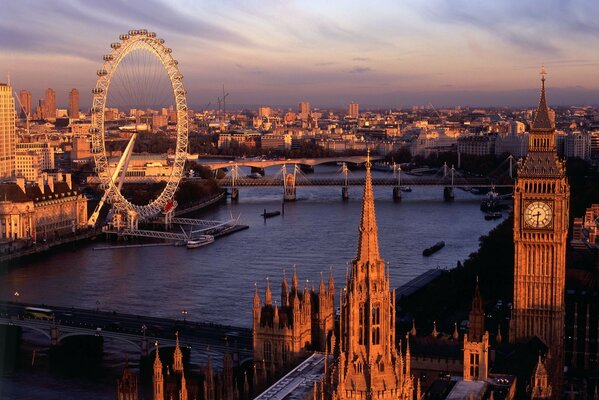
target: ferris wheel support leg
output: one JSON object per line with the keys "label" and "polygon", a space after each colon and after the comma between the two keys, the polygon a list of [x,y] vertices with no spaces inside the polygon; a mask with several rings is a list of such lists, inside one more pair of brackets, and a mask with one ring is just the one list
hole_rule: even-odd
{"label": "ferris wheel support leg", "polygon": [[[119,176],[119,172],[123,167],[123,172],[121,175],[118,187],[119,191],[120,190],[124,181],[129,160],[132,153],[133,145],[136,138],[137,133],[134,133],[131,138],[123,154],[120,159],[114,172],[113,171],[112,179],[113,183]],[[103,195],[100,201],[96,207],[93,214],[90,217],[88,221],[88,226],[92,227],[96,225],[100,212],[102,208],[105,203],[108,196],[108,190],[106,190]]]}

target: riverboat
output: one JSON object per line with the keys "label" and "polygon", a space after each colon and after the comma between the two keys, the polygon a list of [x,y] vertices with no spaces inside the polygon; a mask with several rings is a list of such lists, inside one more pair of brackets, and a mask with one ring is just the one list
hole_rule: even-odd
{"label": "riverboat", "polygon": [[440,250],[445,246],[445,242],[443,241],[439,241],[434,245],[424,250],[422,254],[424,255],[422,256],[429,256],[435,253]]}
{"label": "riverboat", "polygon": [[279,211],[271,211],[267,212],[265,208],[264,211],[261,215],[262,216],[266,219],[267,218],[269,218],[277,216],[281,214],[281,212]]}
{"label": "riverboat", "polygon": [[210,235],[201,235],[196,239],[188,240],[186,244],[187,249],[192,249],[202,247],[210,244],[214,242],[214,236]]}

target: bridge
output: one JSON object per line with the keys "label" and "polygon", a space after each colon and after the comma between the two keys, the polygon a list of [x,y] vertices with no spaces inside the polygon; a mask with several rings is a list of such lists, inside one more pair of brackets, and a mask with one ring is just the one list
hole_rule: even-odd
{"label": "bridge", "polygon": [[[212,170],[222,169],[231,167],[233,164],[239,167],[249,167],[257,169],[263,169],[269,167],[287,164],[304,165],[312,167],[316,165],[331,163],[362,164],[366,162],[366,156],[348,156],[346,157],[336,157],[314,158],[284,159],[275,160],[253,159],[246,159],[224,162],[202,163],[201,165]],[[373,161],[383,160],[383,157],[377,156],[372,156],[369,158]]]}
{"label": "bridge", "polygon": [[[141,356],[147,356],[153,347],[153,343],[157,341],[160,347],[175,347],[175,332],[179,332],[180,345],[201,357],[209,356],[217,362],[227,350],[237,354],[240,361],[253,358],[253,346],[251,329],[246,328],[190,321],[183,318],[178,320],[105,311],[11,302],[0,302],[0,324],[17,327],[37,333],[48,339],[49,345],[54,346],[59,345],[64,339],[74,336],[95,336],[120,342],[131,348],[139,351]],[[26,307],[32,307],[50,310],[44,316],[35,318]]]}

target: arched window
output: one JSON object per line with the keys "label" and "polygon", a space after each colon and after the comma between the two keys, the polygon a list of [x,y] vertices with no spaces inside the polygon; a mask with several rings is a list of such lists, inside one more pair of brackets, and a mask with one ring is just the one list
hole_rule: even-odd
{"label": "arched window", "polygon": [[365,329],[366,321],[366,315],[365,305],[364,303],[360,303],[359,310],[359,324],[358,343],[362,345],[367,343],[366,342],[366,333]]}

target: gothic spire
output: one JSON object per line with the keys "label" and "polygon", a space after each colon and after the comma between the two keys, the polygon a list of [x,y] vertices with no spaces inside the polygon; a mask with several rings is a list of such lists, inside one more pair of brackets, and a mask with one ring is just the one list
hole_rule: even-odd
{"label": "gothic spire", "polygon": [[271,305],[272,303],[272,293],[270,289],[269,279],[267,276],[266,281],[265,302],[265,305]]}
{"label": "gothic spire", "polygon": [[540,99],[539,103],[533,124],[532,131],[551,131],[553,127],[549,114],[549,110],[547,104],[545,90],[545,77],[546,73],[543,65],[541,72],[541,83],[542,83]]}
{"label": "gothic spire", "polygon": [[370,160],[370,152],[369,149],[367,155],[366,168],[365,185],[364,189],[361,219],[359,230],[359,237],[356,261],[361,262],[374,262],[379,261],[378,234],[375,212],[371,173],[370,169],[371,165]]}

